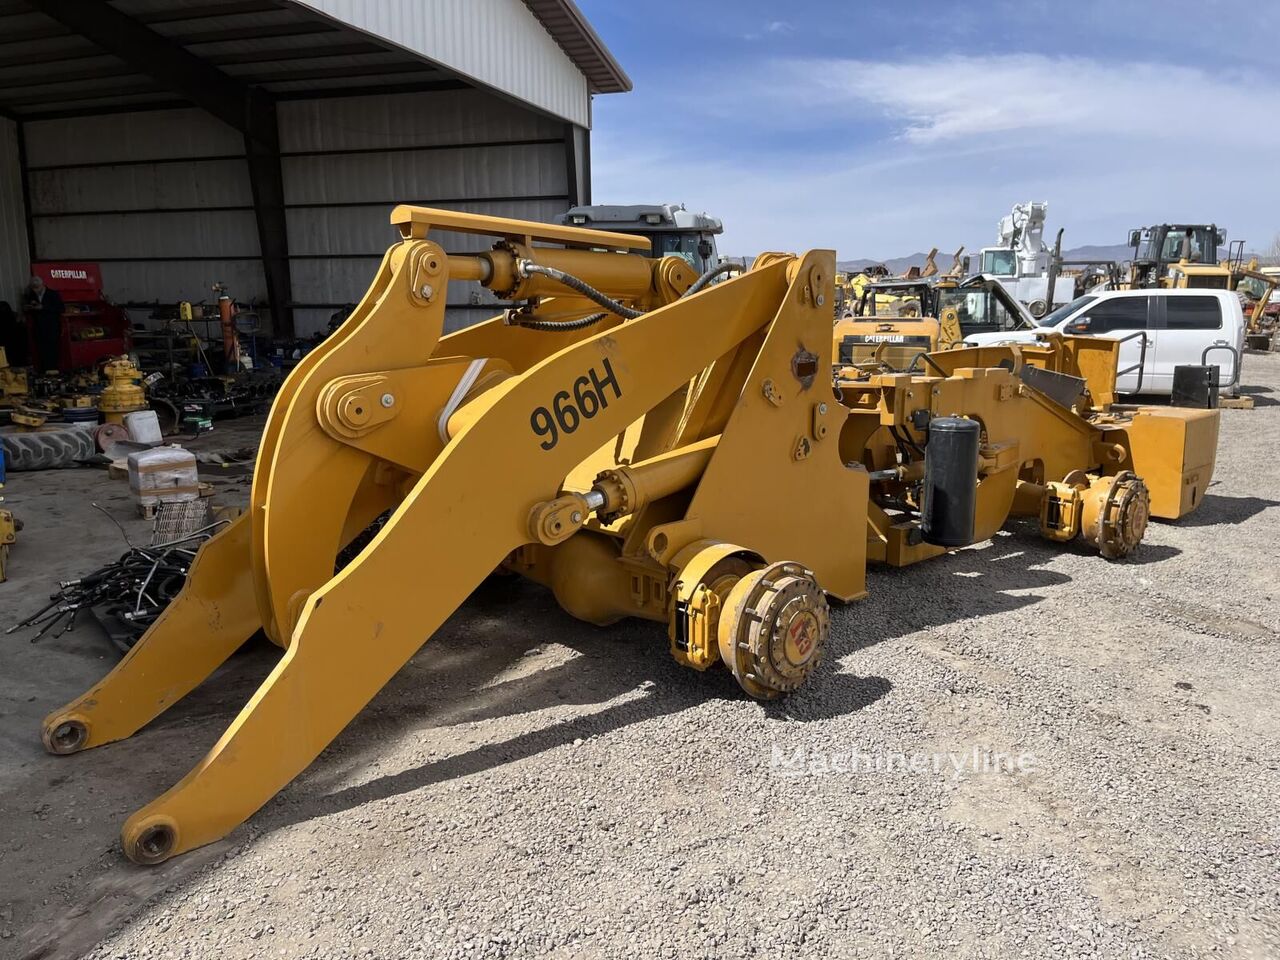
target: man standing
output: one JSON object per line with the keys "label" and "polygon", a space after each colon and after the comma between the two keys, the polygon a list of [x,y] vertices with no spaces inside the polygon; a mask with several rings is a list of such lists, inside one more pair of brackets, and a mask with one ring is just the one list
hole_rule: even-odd
{"label": "man standing", "polygon": [[59,293],[47,287],[40,277],[32,277],[27,292],[25,304],[29,316],[33,322],[37,373],[43,373],[57,370],[59,365],[59,348],[61,336],[61,320],[64,309],[64,303]]}

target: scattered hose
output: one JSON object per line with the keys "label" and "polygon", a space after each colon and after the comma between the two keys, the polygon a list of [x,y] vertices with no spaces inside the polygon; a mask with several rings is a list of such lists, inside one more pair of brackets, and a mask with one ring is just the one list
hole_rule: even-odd
{"label": "scattered hose", "polygon": [[40,628],[29,640],[35,644],[47,634],[58,638],[74,629],[80,611],[89,610],[103,623],[113,644],[126,653],[177,595],[184,583],[200,543],[210,538],[219,526],[230,521],[220,520],[179,539],[146,547],[132,547],[119,559],[77,579],[60,582],[58,591],[50,595],[50,602],[35,613],[8,628],[7,635],[32,625]]}

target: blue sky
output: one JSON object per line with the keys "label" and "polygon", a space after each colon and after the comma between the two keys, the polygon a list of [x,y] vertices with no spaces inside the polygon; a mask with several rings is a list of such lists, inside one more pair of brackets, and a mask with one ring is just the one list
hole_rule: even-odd
{"label": "blue sky", "polygon": [[595,97],[592,148],[593,198],[597,203],[681,202],[724,219],[723,254],[835,247],[842,258],[900,256],[936,245],[945,252],[994,242],[997,221],[1017,201],[1049,202],[1048,236],[1065,226],[1064,246],[1124,243],[1129,227],[1164,221],[1216,222],[1254,249],[1265,249],[1280,232],[1280,2],[1244,6],[1215,0],[915,3],[622,0],[577,0],[585,14],[636,84],[632,93]]}

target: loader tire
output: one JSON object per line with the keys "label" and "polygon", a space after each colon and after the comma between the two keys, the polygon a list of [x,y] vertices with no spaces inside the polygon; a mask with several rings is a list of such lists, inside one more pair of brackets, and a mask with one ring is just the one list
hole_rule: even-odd
{"label": "loader tire", "polygon": [[81,428],[58,426],[31,431],[15,430],[7,428],[0,432],[0,440],[7,469],[15,472],[65,468],[76,466],[79,462],[92,458],[96,452],[92,432]]}

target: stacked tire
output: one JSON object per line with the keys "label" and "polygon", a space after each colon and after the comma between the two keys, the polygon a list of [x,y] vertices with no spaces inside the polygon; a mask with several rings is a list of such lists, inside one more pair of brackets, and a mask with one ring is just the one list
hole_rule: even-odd
{"label": "stacked tire", "polygon": [[0,429],[0,447],[3,451],[6,470],[15,472],[54,469],[73,467],[95,455],[96,451],[92,430],[64,425],[50,425],[34,430],[7,428]]}

